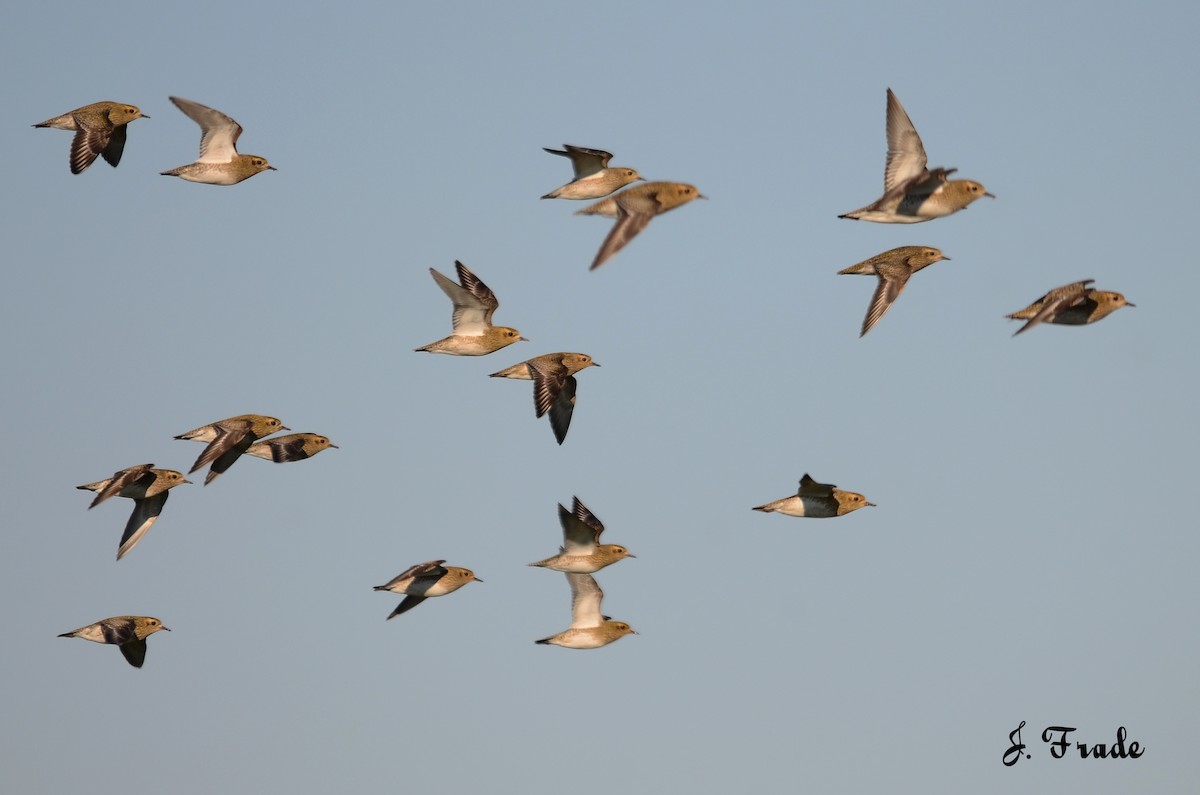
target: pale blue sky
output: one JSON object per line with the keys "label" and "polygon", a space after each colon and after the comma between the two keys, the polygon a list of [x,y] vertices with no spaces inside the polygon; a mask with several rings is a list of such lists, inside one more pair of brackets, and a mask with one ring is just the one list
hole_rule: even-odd
{"label": "pale blue sky", "polygon": [[[1195,227],[1197,12],[1193,4],[849,4],[812,9],[777,3],[720,11],[715,4],[291,4],[269,8],[217,2],[202,6],[21,3],[0,27],[6,175],[0,201],[9,279],[0,295],[9,545],[0,561],[0,596],[10,615],[0,696],[0,788],[7,792],[309,792],[455,789],[467,792],[1189,792],[1197,779],[1196,484]],[[120,564],[112,560],[131,504],[115,499],[91,511],[76,486],[138,462],[186,470],[202,448],[173,435],[242,412],[269,413],[342,446],[296,465],[245,459],[213,485],[176,488],[158,524]],[[649,178],[691,182],[711,197],[661,217],[598,272],[586,270],[612,222],[572,216],[581,203],[537,199],[569,178],[569,164],[540,150],[569,143],[607,149]],[[642,633],[591,653],[533,645],[571,621],[564,577],[523,565],[553,553],[560,538],[555,505],[577,494],[638,557],[599,573],[606,611]],[[954,167],[998,196],[934,223],[891,227],[837,219],[881,193],[886,87],[903,101],[935,166]],[[532,340],[479,360],[412,353],[448,332],[450,306],[426,271],[452,272],[457,257],[498,293],[497,319]],[[246,128],[239,145],[279,168],[230,189],[191,184],[157,174],[195,159],[200,131],[166,99],[173,93],[226,111]],[[565,446],[533,414],[530,385],[485,377],[521,359],[556,350],[586,351],[603,365],[580,374],[578,406]],[[102,98],[137,104],[153,118],[133,123],[121,165],[68,173],[69,133],[29,125]],[[1088,328],[1040,327],[1016,339],[1004,318],[1050,288],[1087,277],[1138,304]],[[937,246],[953,259],[922,272],[867,338],[857,335],[874,283],[836,270],[906,243]],[[864,493],[879,506],[832,522],[760,515],[749,508],[790,493],[803,473]],[[399,597],[371,592],[409,565],[439,557],[486,580],[385,623]],[[54,635],[123,612],[156,615],[175,631],[154,636],[142,671],[110,649]],[[1147,751],[1140,760],[1052,760],[1036,735],[1050,724],[1076,726],[1079,741],[1111,742],[1121,724]],[[1002,767],[1009,733],[1024,719],[1032,759]]]}

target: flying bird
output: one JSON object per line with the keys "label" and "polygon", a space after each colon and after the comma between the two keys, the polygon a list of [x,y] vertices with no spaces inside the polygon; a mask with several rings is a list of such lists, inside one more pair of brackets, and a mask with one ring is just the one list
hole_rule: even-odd
{"label": "flying bird", "polygon": [[205,425],[174,437],[179,440],[189,440],[208,444],[189,471],[190,474],[207,465],[212,464],[205,480],[206,486],[225,471],[259,439],[279,431],[290,430],[276,418],[262,415],[244,414]]}
{"label": "flying bird", "polygon": [[765,512],[778,512],[789,516],[813,518],[825,518],[838,517],[867,506],[876,507],[861,494],[842,490],[831,484],[816,483],[806,472],[801,479],[799,489],[796,494],[753,508],[753,510]]}
{"label": "flying bird", "polygon": [[921,246],[904,246],[887,251],[839,271],[838,274],[873,275],[878,277],[878,283],[862,325],[860,337],[865,335],[885,314],[897,298],[912,274],[938,261],[950,260],[937,248]]}
{"label": "flying bird", "polygon": [[573,415],[577,385],[574,374],[589,366],[600,366],[587,354],[561,352],[542,355],[489,375],[491,376],[534,381],[534,397],[536,416],[540,418],[548,413],[552,428],[559,445],[563,443]]}
{"label": "flying bird", "polygon": [[1005,316],[1011,319],[1019,319],[1027,321],[1013,336],[1021,333],[1042,322],[1065,325],[1084,325],[1097,322],[1123,306],[1137,306],[1128,302],[1121,293],[1097,290],[1088,286],[1093,283],[1094,279],[1087,279],[1053,289],[1026,308]]}
{"label": "flying bird", "polygon": [[450,336],[416,349],[420,351],[465,356],[477,356],[489,354],[505,346],[524,339],[515,328],[496,326],[492,325],[492,317],[499,304],[494,292],[460,261],[454,261],[460,284],[457,284],[433,268],[429,269],[435,281],[453,303],[452,332]]}
{"label": "flying bird", "polygon": [[543,645],[554,645],[572,649],[595,649],[613,642],[628,634],[638,634],[625,622],[613,620],[601,614],[601,605],[604,594],[592,576],[585,573],[565,573],[572,595],[572,623],[568,629],[534,642]]}
{"label": "flying bird", "polygon": [[564,540],[558,555],[528,565],[566,573],[593,573],[626,557],[635,557],[623,546],[615,544],[599,544],[599,539],[605,528],[601,521],[575,496],[571,511],[560,504],[558,510]]}
{"label": "flying bird", "polygon": [[58,636],[72,638],[76,637],[99,643],[116,645],[130,665],[136,668],[142,668],[146,653],[146,637],[160,630],[170,631],[159,619],[145,616],[117,616],[104,619],[100,621]]}
{"label": "flying bird", "polygon": [[189,482],[178,470],[154,469],[154,464],[143,464],[117,471],[109,479],[77,486],[78,489],[96,492],[96,496],[89,506],[90,510],[114,495],[134,499],[134,509],[127,523],[119,545],[117,556],[118,561],[136,546],[156,521],[166,503],[171,488]]}
{"label": "flying bird", "polygon": [[257,155],[239,154],[236,149],[236,143],[242,132],[242,127],[232,118],[220,111],[192,101],[173,96],[169,99],[184,113],[201,127],[202,133],[198,160],[193,163],[162,172],[162,175],[177,176],[187,181],[224,186],[234,185],[266,170],[276,170],[265,158]]}
{"label": "flying bird", "polygon": [[139,118],[149,118],[137,106],[107,101],[90,104],[34,125],[37,128],[50,128],[76,131],[70,150],[70,169],[72,174],[82,174],[100,155],[114,168],[119,164],[127,138],[126,125]]}
{"label": "flying bird", "polygon": [[542,196],[542,199],[565,199],[580,200],[601,198],[630,183],[643,179],[636,170],[624,167],[609,167],[608,164],[612,156],[609,152],[566,144],[563,151],[543,147],[545,152],[569,158],[572,162],[574,177],[572,181]]}
{"label": "flying bird", "polygon": [[412,566],[385,584],[373,587],[375,591],[386,591],[407,595],[388,616],[388,620],[412,609],[428,598],[437,597],[452,593],[472,581],[483,582],[469,569],[453,566],[443,566],[446,560],[435,560]]}
{"label": "flying bird", "polygon": [[882,223],[917,223],[949,215],[962,209],[982,196],[995,197],[975,181],[947,179],[958,169],[927,168],[927,158],[921,139],[903,107],[889,87],[887,91],[887,119],[886,124],[888,148],[884,179],[885,192],[882,197],[869,205],[838,217]]}
{"label": "flying bird", "polygon": [[649,224],[653,218],[698,198],[706,198],[692,185],[684,183],[662,182],[649,182],[644,185],[631,187],[613,197],[616,208],[616,222],[603,243],[591,265],[590,270],[596,269],[622,249]]}

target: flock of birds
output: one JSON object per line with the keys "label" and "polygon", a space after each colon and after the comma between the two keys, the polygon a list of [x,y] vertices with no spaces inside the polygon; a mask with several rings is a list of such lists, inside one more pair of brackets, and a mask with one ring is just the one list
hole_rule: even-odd
{"label": "flock of birds", "polygon": [[[541,197],[545,199],[598,200],[576,213],[616,219],[590,266],[594,270],[612,258],[658,216],[704,196],[691,184],[646,180],[633,168],[610,166],[610,152],[568,145],[546,152],[571,159],[574,179]],[[989,194],[979,182],[949,178],[957,169],[928,168],[923,143],[902,105],[888,88],[886,122],[888,148],[882,196],[873,203],[838,217],[882,223],[918,223],[950,215]],[[592,574],[632,554],[623,546],[598,542],[605,526],[576,496],[571,509],[558,505],[563,541],[559,554],[529,565],[565,573],[572,594],[572,623],[568,629],[535,642],[577,649],[596,649],[634,632],[628,623],[602,615],[603,593]],[[209,465],[206,486],[245,454],[280,463],[307,459],[336,444],[313,432],[270,436],[286,429],[276,417],[246,414],[205,425],[175,437],[207,444],[188,474]],[[516,328],[492,325],[499,303],[493,291],[462,262],[455,262],[457,282],[430,267],[432,278],[453,304],[451,334],[415,351],[461,356],[483,356],[524,339]],[[198,160],[160,173],[206,184],[232,185],[273,168],[264,157],[236,152],[242,127],[225,113],[189,100],[171,96],[171,101],[202,128]],[[75,131],[70,152],[70,171],[80,175],[100,156],[115,168],[123,155],[129,122],[146,117],[135,105],[99,101],[33,126]],[[587,353],[557,352],[534,357],[496,372],[490,376],[532,381],[536,417],[548,416],[558,445],[564,443],[576,401],[576,373],[597,363]],[[139,543],[161,513],[171,488],[189,482],[181,472],[144,464],[117,471],[110,478],[77,487],[96,493],[89,509],[114,496],[131,498],[135,505],[118,547],[118,561]],[[1097,322],[1123,306],[1132,306],[1121,293],[1092,289],[1090,278],[1056,288],[1007,318],[1026,321],[1013,336],[1040,324],[1083,325]],[[866,335],[889,310],[913,274],[947,257],[930,246],[899,246],[844,269],[839,274],[876,276],[878,282],[859,335]],[[375,590],[405,595],[388,620],[431,598],[446,595],[477,579],[471,570],[436,560],[414,565]],[[805,518],[833,518],[873,505],[864,495],[817,482],[806,472],[796,493],[753,509]],[[116,645],[131,665],[142,667],[148,635],[167,629],[158,618],[132,615],[108,618],[61,635]]]}

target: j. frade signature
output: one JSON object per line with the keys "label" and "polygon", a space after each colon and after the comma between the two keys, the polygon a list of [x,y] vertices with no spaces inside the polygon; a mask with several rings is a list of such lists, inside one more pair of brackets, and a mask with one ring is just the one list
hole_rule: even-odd
{"label": "j. frade signature", "polygon": [[[1131,741],[1126,745],[1126,728],[1122,726],[1117,729],[1115,742],[1110,745],[1100,743],[1089,746],[1082,741],[1074,744],[1081,758],[1140,758],[1146,750],[1138,741]],[[1041,734],[1042,742],[1050,745],[1050,753],[1053,758],[1060,759],[1066,755],[1071,743],[1068,737],[1077,728],[1064,726],[1047,726]],[[1003,765],[1013,767],[1021,758],[1030,759],[1032,755],[1026,752],[1026,745],[1022,742],[1021,731],[1026,725],[1025,721],[1021,721],[1017,728],[1009,734],[1010,746],[1003,756]]]}

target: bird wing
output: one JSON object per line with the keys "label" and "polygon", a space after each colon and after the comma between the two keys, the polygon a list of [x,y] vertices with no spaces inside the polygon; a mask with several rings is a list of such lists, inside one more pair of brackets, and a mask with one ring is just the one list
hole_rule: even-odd
{"label": "bird wing", "polygon": [[539,419],[551,410],[565,386],[570,378],[566,366],[560,362],[550,363],[533,360],[526,364],[534,382],[534,398],[536,415]]}
{"label": "bird wing", "polygon": [[158,495],[134,500],[135,506],[126,526],[118,549],[117,560],[119,560],[136,546],[158,518],[169,495],[169,491],[162,491]]}
{"label": "bird wing", "polygon": [[112,126],[88,127],[80,124],[78,131],[72,141],[70,156],[70,169],[72,174],[78,174],[87,169],[108,146],[113,136],[113,130]]}
{"label": "bird wing", "polygon": [[577,496],[573,498],[573,514],[588,525],[593,531],[597,542],[600,535],[605,529],[601,521],[583,503]]}
{"label": "bird wing", "polygon": [[428,598],[428,597],[416,595],[407,595],[388,616],[387,621],[412,609]]}
{"label": "bird wing", "polygon": [[824,484],[816,482],[809,474],[805,473],[800,481],[798,496],[806,497],[813,496],[831,496],[835,487],[833,484]]}
{"label": "bird wing", "polygon": [[550,409],[550,422],[558,444],[562,444],[568,431],[576,401],[577,380],[573,376],[568,376]]}
{"label": "bird wing", "polygon": [[127,129],[126,125],[120,125],[113,128],[108,144],[100,151],[106,161],[114,168],[119,164],[126,141],[127,133]]}
{"label": "bird wing", "polygon": [[572,162],[574,176],[576,180],[598,172],[607,167],[612,155],[611,153],[601,150],[565,144],[563,148],[567,151],[562,151],[545,148],[545,151],[570,158]]}
{"label": "bird wing", "polygon": [[123,617],[108,619],[99,623],[105,643],[121,645],[137,641],[135,621],[131,618]]}
{"label": "bird wing", "polygon": [[119,649],[127,661],[136,668],[142,668],[146,655],[147,645],[145,639],[139,640],[136,639],[129,642],[120,644]]}
{"label": "bird wing", "polygon": [[601,605],[603,593],[594,578],[590,574],[566,573],[566,577],[570,586],[572,595],[572,618],[571,629],[594,627],[600,626],[604,621],[601,611]]}
{"label": "bird wing", "polygon": [[[119,494],[122,490],[144,478],[148,479],[144,485],[149,485],[157,477],[150,471],[154,464],[145,464],[128,468],[115,473],[98,491],[88,509],[92,508],[111,497]],[[86,488],[84,485],[78,488]]]}
{"label": "bird wing", "polygon": [[305,448],[305,439],[298,434],[273,440],[266,440],[271,460],[277,463],[282,463],[303,460],[311,456]]}
{"label": "bird wing", "polygon": [[595,551],[598,534],[595,530],[566,508],[559,504],[559,517],[563,532],[564,543],[562,549],[564,554],[573,556],[582,555],[587,555]]}
{"label": "bird wing", "polygon": [[491,317],[500,304],[493,291],[462,263],[456,259],[455,263],[457,275],[462,286],[473,299],[474,306],[483,311],[482,325],[486,327],[491,325]]}
{"label": "bird wing", "polygon": [[439,578],[448,572],[442,565],[445,559],[430,561],[412,566],[395,577],[383,586],[378,586],[376,590],[390,590],[390,587],[407,578],[432,577]]}
{"label": "bird wing", "polygon": [[200,126],[202,131],[198,163],[229,163],[237,156],[236,143],[242,131],[242,127],[232,118],[220,111],[192,101],[173,96],[169,99],[183,112]]}
{"label": "bird wing", "polygon": [[886,313],[903,289],[911,274],[911,270],[905,265],[877,265],[878,282],[862,326],[860,337],[865,335],[882,317]]}
{"label": "bird wing", "polygon": [[921,139],[903,107],[889,87],[887,94],[886,126],[888,149],[885,170],[884,190],[886,194],[900,184],[923,174],[927,164],[927,158]]}
{"label": "bird wing", "polygon": [[1048,319],[1052,318],[1060,312],[1080,302],[1086,297],[1087,285],[1093,283],[1095,279],[1088,279],[1060,287],[1050,291],[1041,300],[1041,307],[1013,336],[1017,335]]}
{"label": "bird wing", "polygon": [[453,334],[463,336],[480,336],[485,332],[488,325],[486,321],[487,311],[469,291],[431,267],[430,272],[438,285],[453,303],[452,322]]}
{"label": "bird wing", "polygon": [[[250,433],[250,422],[246,420],[232,420],[212,424],[215,436],[198,458],[190,470],[189,474],[220,458],[244,442],[247,448],[254,440]],[[229,468],[227,463],[220,471]]]}
{"label": "bird wing", "polygon": [[[648,225],[656,213],[642,209],[643,201],[632,201],[625,203],[617,201],[617,221],[605,239],[589,269],[595,269],[617,253]],[[635,208],[630,210],[629,205]]]}

